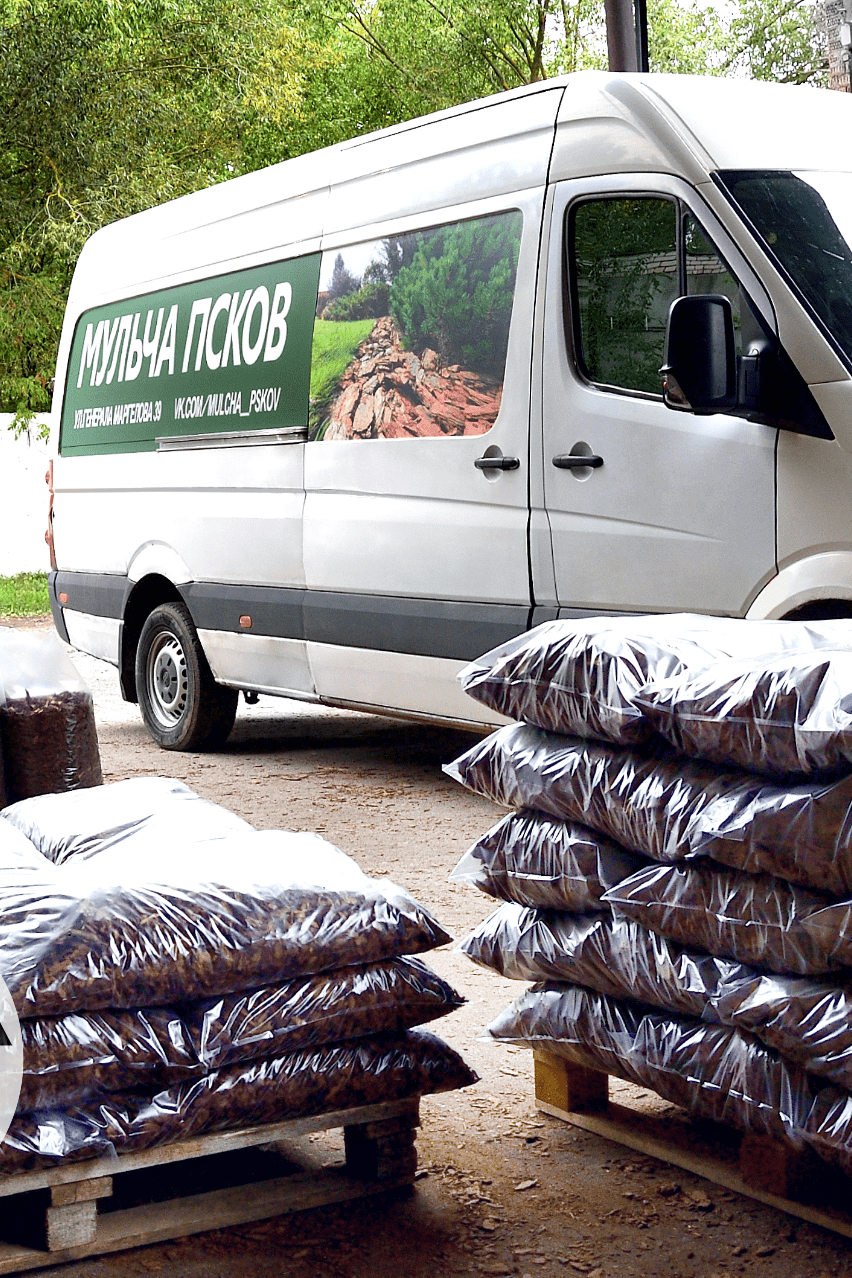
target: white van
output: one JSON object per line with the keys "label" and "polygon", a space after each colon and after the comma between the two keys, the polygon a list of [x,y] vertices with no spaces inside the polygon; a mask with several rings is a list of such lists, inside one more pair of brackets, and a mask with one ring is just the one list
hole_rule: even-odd
{"label": "white van", "polygon": [[52,605],[58,630],[74,647],[116,664],[124,697],[139,702],[147,727],[163,747],[188,750],[224,740],[233,722],[239,689],[460,725],[489,723],[489,712],[463,695],[454,678],[463,663],[509,637],[554,616],[683,610],[763,618],[852,615],[852,97],[834,92],[716,79],[584,72],[466,105],[219,185],[107,227],[88,242],[73,276],[55,382],[60,402],[52,485]]}

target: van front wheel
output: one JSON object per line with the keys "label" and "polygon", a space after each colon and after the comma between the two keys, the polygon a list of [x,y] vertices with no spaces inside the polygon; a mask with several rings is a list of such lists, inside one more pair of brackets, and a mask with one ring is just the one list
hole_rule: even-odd
{"label": "van front wheel", "polygon": [[166,603],[152,610],[142,629],[136,653],[135,678],[138,700],[144,723],[153,738],[162,748],[183,751],[215,747],[225,741],[234,723],[238,698],[238,691],[215,683],[187,608],[181,603]]}

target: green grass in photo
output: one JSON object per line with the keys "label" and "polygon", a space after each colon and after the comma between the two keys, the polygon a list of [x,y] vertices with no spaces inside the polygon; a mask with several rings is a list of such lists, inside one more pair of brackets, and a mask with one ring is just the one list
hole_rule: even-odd
{"label": "green grass in photo", "polygon": [[311,437],[316,439],[318,429],[323,421],[325,410],[332,397],[338,381],[352,360],[359,344],[369,335],[375,324],[375,319],[347,321],[329,321],[317,319],[314,325],[310,384],[311,416]]}
{"label": "green grass in photo", "polygon": [[46,572],[30,572],[0,578],[0,616],[20,617],[45,615],[50,612]]}

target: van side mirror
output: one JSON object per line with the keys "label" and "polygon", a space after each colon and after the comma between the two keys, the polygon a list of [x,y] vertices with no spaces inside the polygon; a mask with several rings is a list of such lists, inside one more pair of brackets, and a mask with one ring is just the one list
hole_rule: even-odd
{"label": "van side mirror", "polygon": [[668,407],[700,413],[725,412],[737,406],[737,366],[732,309],[729,298],[719,295],[677,297],[670,307],[667,324],[664,358],[665,362],[662,368],[664,400]]}

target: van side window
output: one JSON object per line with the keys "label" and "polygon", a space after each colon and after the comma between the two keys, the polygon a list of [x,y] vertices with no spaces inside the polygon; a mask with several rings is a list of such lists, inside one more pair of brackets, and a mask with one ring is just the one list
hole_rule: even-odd
{"label": "van side window", "polygon": [[722,294],[731,300],[738,354],[742,354],[743,342],[760,335],[762,328],[739,283],[697,221],[671,198],[643,197],[609,197],[584,201],[574,207],[567,223],[568,261],[574,306],[577,357],[581,372],[591,382],[618,389],[659,395],[667,316],[672,300],[681,295]]}
{"label": "van side window", "polygon": [[569,254],[575,291],[578,326],[578,353],[581,370],[590,381],[621,388],[659,394],[667,311],[679,292],[677,244],[678,207],[671,199],[638,197],[591,200],[577,206],[569,224]]}
{"label": "van side window", "polygon": [[323,252],[311,362],[309,440],[444,438],[484,434],[494,425],[501,402],[522,224],[521,212],[513,210]]}

